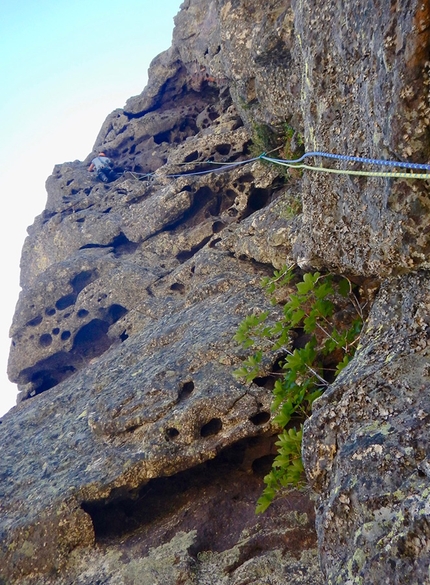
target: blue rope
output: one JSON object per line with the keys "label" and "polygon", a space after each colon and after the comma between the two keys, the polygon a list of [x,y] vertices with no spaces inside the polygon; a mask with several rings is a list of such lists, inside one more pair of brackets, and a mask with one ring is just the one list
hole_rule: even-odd
{"label": "blue rope", "polygon": [[[230,163],[218,163],[215,161],[198,161],[193,164],[221,164],[219,168],[193,172],[177,173],[163,175],[164,177],[175,178],[193,176],[225,171],[246,164],[260,160],[265,160],[272,163],[278,164],[292,168],[304,168],[310,170],[329,172],[343,174],[400,178],[407,178],[430,179],[430,174],[423,174],[387,172],[386,173],[366,171],[353,171],[315,167],[299,164],[307,158],[312,157],[320,157],[350,162],[356,162],[391,167],[430,171],[430,164],[424,164],[395,161],[352,156],[313,151],[306,153],[299,158],[290,160],[268,157],[265,151],[257,157],[241,161]],[[140,176],[144,178],[157,176],[154,172],[145,174],[135,173],[131,173]]]}
{"label": "blue rope", "polygon": [[354,176],[378,177],[387,178],[396,178],[417,179],[430,180],[430,173],[403,172],[393,170],[387,171],[374,171],[354,170],[348,169],[346,170],[334,168],[311,166],[303,163],[297,164],[293,164],[285,162],[280,159],[275,160],[267,157],[263,157],[264,160],[290,168],[299,169],[303,169],[320,172]]}
{"label": "blue rope", "polygon": [[[327,153],[317,151],[305,153],[301,158],[290,160],[278,159],[272,158],[271,161],[281,162],[291,164],[299,163],[309,157],[321,157],[351,162],[356,162],[384,166],[417,169],[430,171],[430,164],[424,164],[395,161],[386,160],[352,156]],[[265,153],[262,154],[261,157],[265,158]]]}

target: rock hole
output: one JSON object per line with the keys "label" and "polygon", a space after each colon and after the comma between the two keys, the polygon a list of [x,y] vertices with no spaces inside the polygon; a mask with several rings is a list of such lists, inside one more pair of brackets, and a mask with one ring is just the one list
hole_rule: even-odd
{"label": "rock hole", "polygon": [[90,270],[86,270],[88,271],[83,271],[79,273],[73,278],[70,281],[70,285],[72,286],[73,290],[76,294],[76,295],[84,289],[94,278],[94,272]]}
{"label": "rock hole", "polygon": [[176,438],[178,435],[179,437],[179,431],[175,428],[168,428],[167,430],[166,428],[165,434],[166,440],[170,440]]}
{"label": "rock hole", "polygon": [[109,348],[112,342],[109,338],[107,334],[109,327],[108,322],[100,319],[94,319],[78,330],[74,338],[72,351],[82,357],[89,359],[99,356]]}
{"label": "rock hole", "polygon": [[184,251],[177,254],[176,259],[181,263],[183,263],[190,259],[209,242],[211,238],[211,236],[207,236],[209,237],[204,238],[201,242],[190,250],[188,251]]}
{"label": "rock hole", "polygon": [[163,143],[164,142],[170,142],[171,131],[170,130],[168,131],[159,133],[153,136],[153,139],[155,143],[159,145]]}
{"label": "rock hole", "polygon": [[193,381],[191,380],[186,382],[182,384],[179,390],[178,396],[178,400],[180,401],[186,399],[190,396],[193,391],[195,387]]}
{"label": "rock hole", "polygon": [[[223,155],[227,155],[230,153],[231,147],[229,144],[220,144],[215,147],[215,149],[219,154]],[[219,116],[217,114],[214,118],[211,117],[212,121],[213,120]]]}
{"label": "rock hole", "polygon": [[63,310],[70,306],[72,306],[75,302],[77,294],[71,293],[69,294],[64,296],[57,300],[56,304],[55,302],[55,307],[59,310]]}
{"label": "rock hole", "polygon": [[188,155],[184,158],[183,162],[188,163],[186,162],[191,162],[199,158],[199,154],[198,151],[194,151]]}
{"label": "rock hole", "polygon": [[136,430],[141,426],[140,424],[136,424],[127,428],[126,431],[128,433],[132,433]]}
{"label": "rock hole", "polygon": [[185,262],[189,259],[193,257],[193,255],[194,255],[192,251],[185,251],[177,254],[176,258],[180,263],[184,263]]}
{"label": "rock hole", "polygon": [[311,338],[311,335],[305,333],[303,328],[295,328],[292,330],[293,336],[294,334],[292,341],[292,347],[295,349],[299,349],[304,348]]}
{"label": "rock hole", "polygon": [[252,380],[253,383],[260,387],[262,387],[271,390],[274,388],[274,377],[272,376],[264,376],[260,377],[257,377]]}
{"label": "rock hole", "polygon": [[58,335],[60,331],[61,330],[57,327],[53,329],[52,332],[53,335]]}
{"label": "rock hole", "polygon": [[224,229],[225,225],[222,221],[217,221],[213,223],[212,227],[213,233],[218,233],[222,231]]}
{"label": "rock hole", "polygon": [[20,374],[20,383],[31,383],[32,387],[31,396],[39,394],[53,387],[70,376],[76,371],[71,357],[69,353],[62,351],[50,356],[36,363],[33,367],[23,370]]}
{"label": "rock hole", "polygon": [[251,466],[253,473],[257,476],[262,478],[266,476],[271,470],[275,455],[267,454],[258,458],[253,461]]}
{"label": "rock hole", "polygon": [[215,248],[217,244],[221,241],[222,241],[222,238],[216,238],[209,243],[209,248]]}
{"label": "rock hole", "polygon": [[79,318],[83,318],[87,316],[89,313],[89,311],[85,309],[80,309],[77,313],[77,317]]}
{"label": "rock hole", "polygon": [[27,326],[34,327],[38,325],[42,322],[43,319],[41,315],[37,315],[39,316],[35,317],[27,322],[26,325]]}
{"label": "rock hole", "polygon": [[39,394],[53,387],[59,383],[59,380],[53,376],[52,376],[51,372],[40,371],[31,378],[31,382],[34,386],[34,390],[31,395],[32,396]]}
{"label": "rock hole", "polygon": [[270,419],[270,413],[266,412],[267,411],[262,411],[248,418],[255,426],[261,425],[269,421]]}
{"label": "rock hole", "polygon": [[48,316],[53,316],[56,312],[57,311],[53,308],[49,308],[45,309],[45,314]]}
{"label": "rock hole", "polygon": [[185,286],[181,283],[175,282],[177,283],[173,283],[170,287],[170,290],[175,291],[179,291],[177,292],[184,293],[185,291]]}
{"label": "rock hole", "polygon": [[77,223],[81,223],[85,222],[85,218],[80,218],[76,220]]}
{"label": "rock hole", "polygon": [[263,208],[267,203],[269,199],[269,191],[265,189],[258,188],[254,188],[251,192],[248,201],[248,210],[252,212],[256,211]]}
{"label": "rock hole", "polygon": [[232,189],[226,189],[225,194],[225,198],[228,202],[229,200],[229,205],[235,200],[238,195],[237,191],[236,191]]}
{"label": "rock hole", "polygon": [[129,337],[127,333],[125,332],[127,331],[123,331],[119,337],[122,343],[123,342]]}
{"label": "rock hole", "polygon": [[52,341],[52,336],[49,334],[42,334],[39,339],[39,344],[43,347],[47,347],[51,345]]}
{"label": "rock hole", "polygon": [[253,174],[252,173],[248,173],[244,175],[243,175],[237,179],[237,182],[233,183],[233,186],[243,192],[244,189],[240,187],[250,186],[249,185],[254,182],[255,178]]}
{"label": "rock hole", "polygon": [[111,245],[114,249],[114,254],[118,257],[122,255],[134,253],[138,246],[138,244],[129,240],[124,233],[121,232],[117,237],[113,239],[109,246],[110,247]]}
{"label": "rock hole", "polygon": [[207,437],[218,434],[221,431],[222,427],[222,423],[221,419],[217,418],[213,418],[207,423],[201,427],[200,433],[201,437]]}
{"label": "rock hole", "polygon": [[61,340],[65,341],[69,339],[71,335],[70,331],[63,331],[61,335]]}
{"label": "rock hole", "polygon": [[[255,502],[264,486],[261,478],[241,468],[244,460],[253,461],[252,453],[255,447],[248,447],[249,443],[243,441],[221,451],[214,459],[168,477],[155,478],[137,488],[122,487],[112,490],[109,496],[103,499],[82,502],[81,507],[90,517],[93,523],[96,543],[105,546],[128,534],[137,534],[142,543],[141,556],[147,556],[149,549],[160,545],[160,534],[165,535],[166,543],[171,537],[166,532],[167,518],[175,517],[175,530],[188,532],[192,529],[197,530],[194,543],[187,552],[195,558],[200,551],[222,552],[232,549],[244,534],[245,529],[252,535],[250,552],[247,544],[246,554],[254,554],[255,538],[258,533],[258,521],[255,515]],[[279,533],[278,540],[268,539],[261,533],[259,555],[265,550],[285,549],[286,545],[285,529]],[[296,502],[292,505],[285,500],[274,504],[266,515],[273,520],[273,526],[279,529],[279,517],[285,510],[281,507],[286,505],[288,510],[298,509]],[[205,493],[204,498],[197,501],[195,495]],[[304,536],[302,531],[298,536],[293,535],[291,541]],[[243,565],[248,556],[237,563]],[[313,505],[305,503],[310,510]],[[226,517],[229,521],[226,531]]]}
{"label": "rock hole", "polygon": [[111,324],[115,323],[127,313],[128,311],[126,308],[119,304],[113,304],[109,307],[108,312],[108,316],[111,323]]}

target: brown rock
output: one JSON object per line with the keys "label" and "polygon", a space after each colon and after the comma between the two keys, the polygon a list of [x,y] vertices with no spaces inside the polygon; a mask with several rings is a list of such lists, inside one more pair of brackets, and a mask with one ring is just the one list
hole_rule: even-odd
{"label": "brown rock", "polygon": [[[19,385],[22,402],[1,420],[0,581],[24,584],[161,583],[315,585],[324,581],[316,563],[311,504],[306,495],[290,494],[280,499],[266,516],[254,518],[253,509],[274,452],[270,389],[260,378],[247,386],[232,374],[245,355],[232,338],[243,316],[271,307],[258,281],[285,262],[347,274],[362,285],[384,280],[356,358],[317,404],[303,439],[307,474],[318,495],[317,529],[324,572],[328,583],[425,583],[428,563],[426,429],[427,412],[428,182],[293,171],[258,161],[261,151],[276,149],[276,156],[296,157],[302,149],[420,162],[429,161],[428,9],[414,0],[404,7],[384,0],[343,6],[329,0],[316,10],[308,3],[186,0],[177,16],[173,47],[152,61],[147,88],[107,117],[93,147],[114,159],[120,178],[105,186],[86,172],[93,153],[86,160],[57,165],[47,183],[48,205],[29,230],[22,257],[22,290],[11,330],[10,378]],[[343,164],[314,159],[314,163],[334,166]],[[268,353],[267,368],[277,359]]]}

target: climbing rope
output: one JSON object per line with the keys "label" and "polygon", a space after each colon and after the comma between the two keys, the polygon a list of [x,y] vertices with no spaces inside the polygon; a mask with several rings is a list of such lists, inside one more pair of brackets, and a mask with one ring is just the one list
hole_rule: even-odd
{"label": "climbing rope", "polygon": [[[323,167],[313,166],[305,164],[296,164],[290,161],[285,161],[281,159],[272,159],[269,157],[261,156],[262,159],[275,164],[292,168],[304,169],[313,171],[337,174],[342,175],[347,175],[371,177],[396,178],[417,179],[430,180],[430,173],[418,173],[389,171],[368,171],[360,170],[338,169]],[[430,168],[430,165],[418,165],[415,167],[410,167],[405,165],[411,165],[416,163],[402,163],[397,165],[398,167],[415,168]],[[381,161],[378,163],[374,162],[378,159],[366,159],[372,162],[374,164],[383,164],[387,166],[395,166],[394,161]],[[336,154],[333,156],[328,158],[335,158]],[[303,160],[303,157],[297,160]]]}
{"label": "climbing rope", "polygon": [[[162,176],[169,178],[176,178],[188,176],[204,175],[210,173],[226,171],[242,165],[248,164],[260,160],[264,160],[273,164],[292,168],[343,175],[390,178],[396,178],[430,180],[430,168],[430,164],[425,164],[359,157],[315,151],[306,153],[299,158],[290,160],[270,157],[264,151],[260,156],[242,161],[233,162],[201,161],[193,161],[193,165],[220,165],[218,168],[199,171],[176,173],[170,173]],[[429,171],[428,173],[422,173],[394,171],[375,171],[340,169],[310,165],[301,162],[310,157],[317,157],[357,163],[368,164],[387,167]],[[155,173],[137,173],[129,171],[124,171],[129,173],[135,178],[140,180],[160,176]],[[192,164],[190,163],[178,163],[181,164]]]}
{"label": "climbing rope", "polygon": [[[198,165],[196,164],[206,165],[208,164],[225,165],[215,169],[208,169],[201,171],[178,173],[169,173],[161,176],[163,177],[174,178],[193,176],[228,170],[235,167],[257,161],[261,157],[256,157],[244,161],[232,162],[202,161],[193,161],[193,163],[177,163],[178,165],[189,164]],[[139,173],[132,171],[124,171],[121,175],[130,174],[139,180],[154,177],[159,177],[162,175],[158,175],[154,172],[150,173]]]}
{"label": "climbing rope", "polygon": [[254,162],[260,159],[260,157],[255,157],[255,158],[244,160],[246,161],[241,161],[230,163],[218,163],[214,161],[203,161],[199,164],[217,164],[226,165],[215,169],[207,169],[203,171],[192,172],[188,172],[180,174],[168,174],[163,176],[175,178],[185,176],[189,176],[206,174],[215,172],[228,170],[235,167]]}
{"label": "climbing rope", "polygon": [[[395,161],[368,158],[344,155],[316,151],[306,153],[300,158],[292,160],[276,159],[272,158],[271,162],[279,162],[291,164],[296,164],[310,157],[321,157],[343,161],[352,162],[356,162],[381,166],[385,166],[405,168],[425,170],[430,171],[430,164],[424,164]],[[260,157],[264,157],[269,153],[263,153]]]}

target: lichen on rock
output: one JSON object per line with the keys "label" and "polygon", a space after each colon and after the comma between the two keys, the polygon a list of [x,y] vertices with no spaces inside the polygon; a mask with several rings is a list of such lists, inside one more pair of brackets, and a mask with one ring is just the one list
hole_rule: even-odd
{"label": "lichen on rock", "polygon": [[[428,181],[291,172],[257,159],[262,147],[295,155],[291,137],[301,137],[305,149],[417,162],[429,162],[428,50],[430,45],[428,5],[412,0],[401,6],[385,0],[342,5],[330,0],[316,9],[305,0],[269,0],[264,5],[248,0],[185,0],[177,17],[172,47],[153,60],[146,89],[107,117],[86,160],[57,164],[47,182],[47,206],[31,227],[22,254],[21,291],[11,329],[12,345],[7,372],[19,389],[19,404],[1,420],[0,582],[27,585],[115,583],[301,585],[427,582],[429,561],[427,432],[428,406],[428,194]],[[247,386],[232,375],[244,355],[232,338],[245,315],[272,308],[259,282],[286,263],[348,275],[372,306],[356,357],[318,401],[305,429],[303,451],[308,479],[317,496],[316,532],[312,493],[284,493],[263,516],[254,517],[255,504],[274,456],[276,429],[272,422],[270,384],[261,377]],[[119,177],[109,185],[98,182],[86,171],[92,156],[102,148],[115,162]],[[291,141],[284,145],[286,127]]]}

